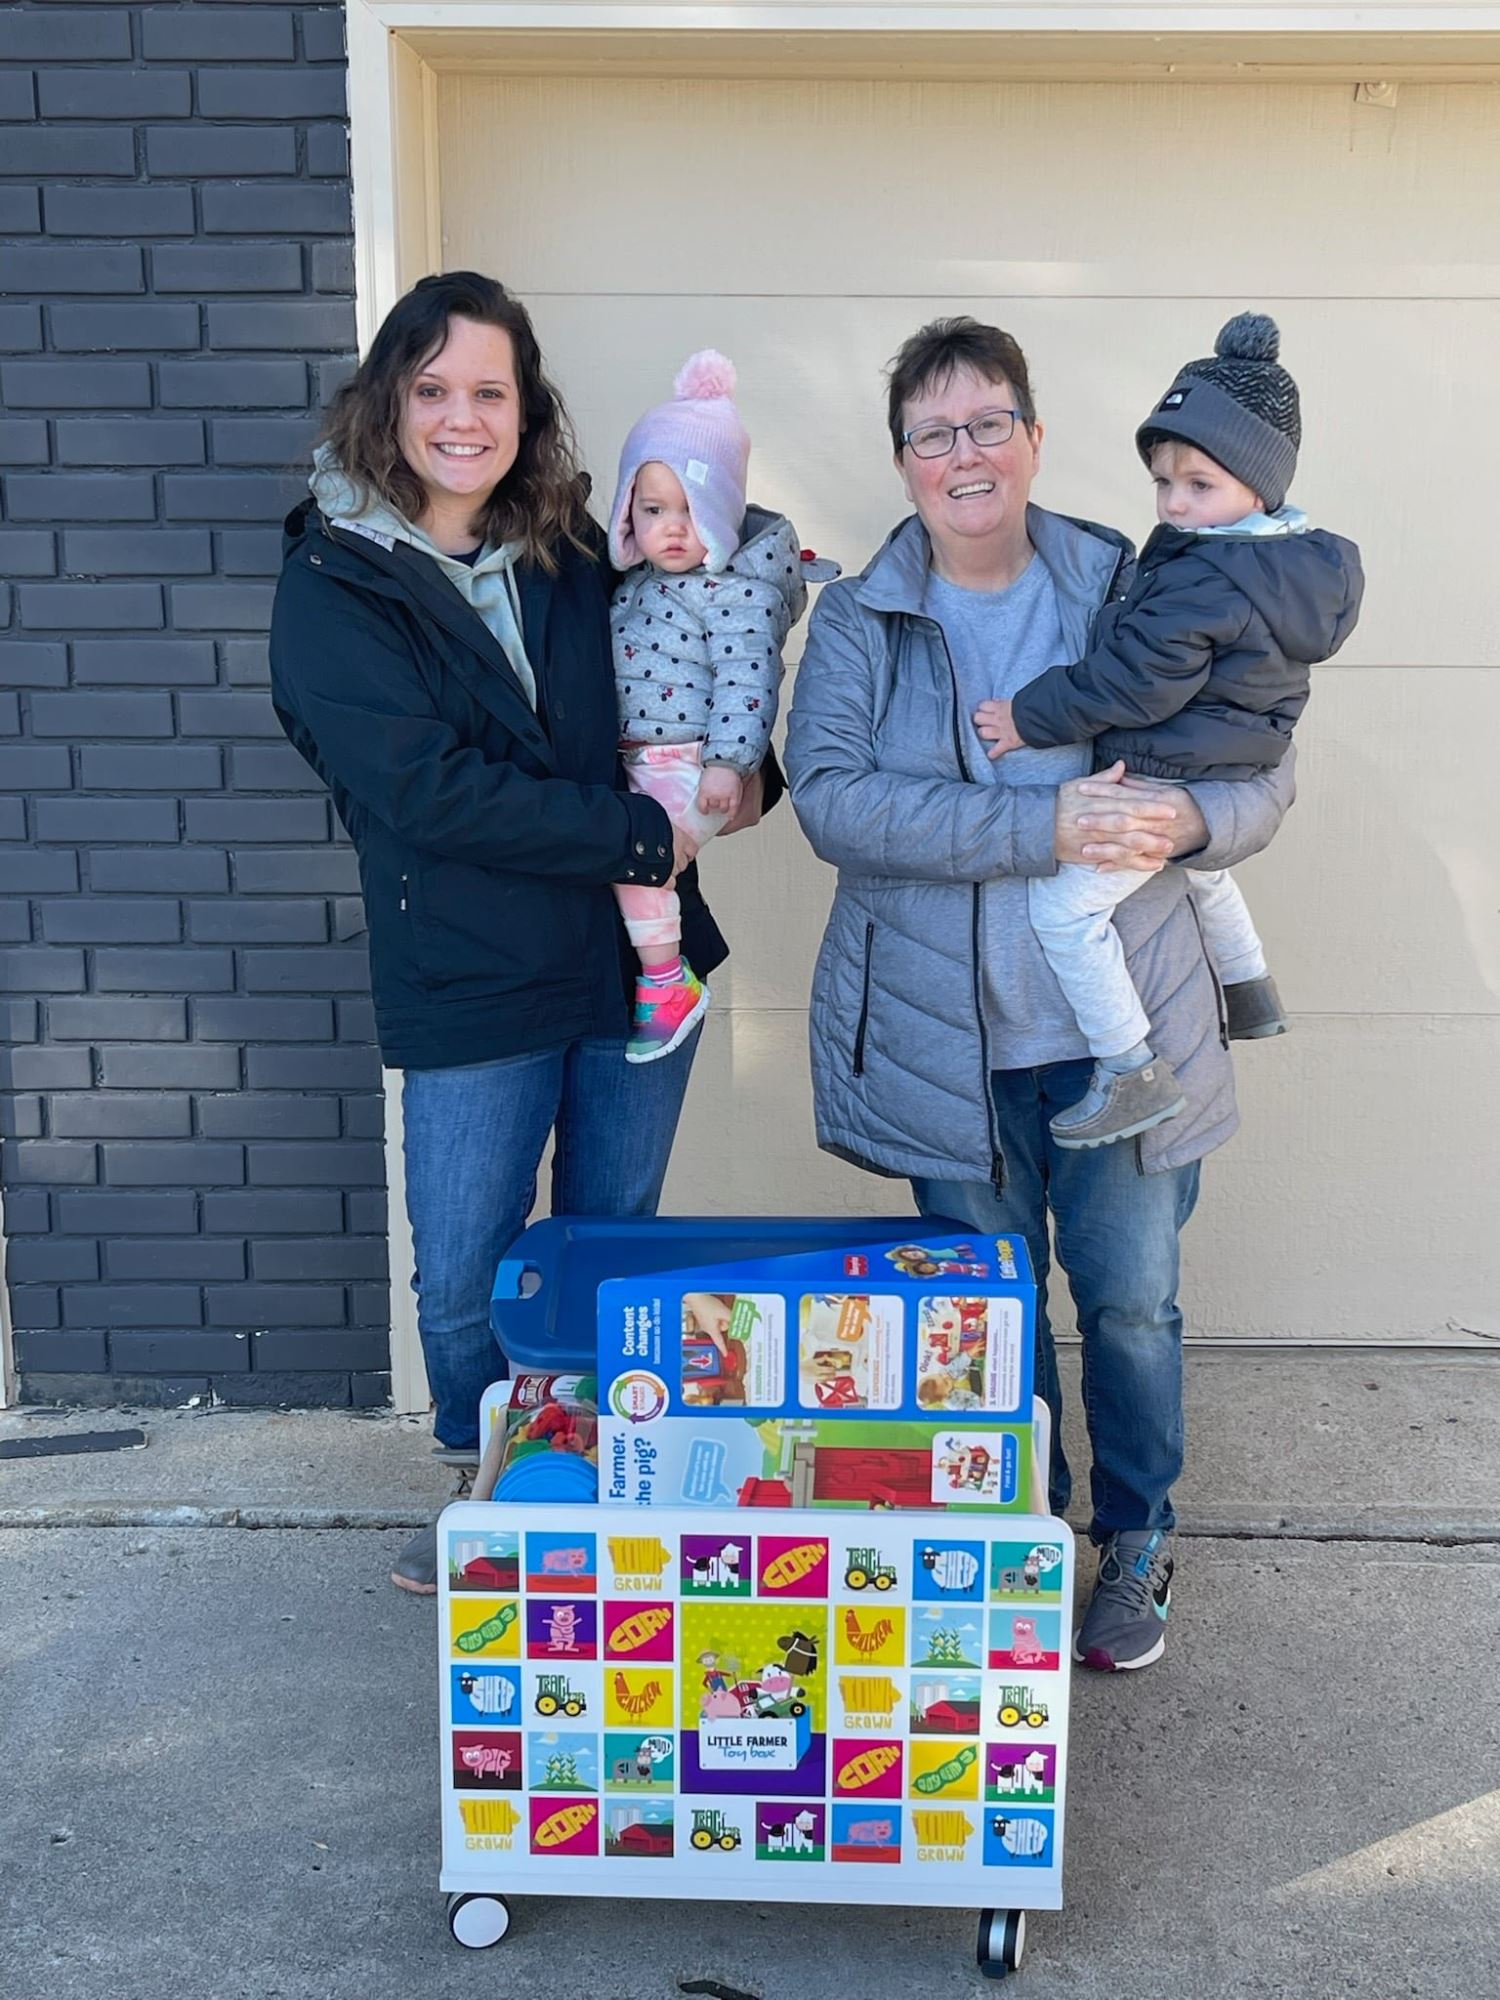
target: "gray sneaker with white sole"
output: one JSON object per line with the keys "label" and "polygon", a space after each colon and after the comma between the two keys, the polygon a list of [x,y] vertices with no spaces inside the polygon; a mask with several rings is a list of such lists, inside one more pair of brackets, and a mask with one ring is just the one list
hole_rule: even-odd
{"label": "gray sneaker with white sole", "polygon": [[1172,1066],[1158,1057],[1139,1068],[1122,1074],[1104,1069],[1097,1061],[1086,1096],[1051,1119],[1050,1129],[1056,1144],[1067,1149],[1088,1149],[1108,1145],[1137,1135],[1180,1113],[1186,1102]]}
{"label": "gray sneaker with white sole", "polygon": [[[432,1595],[437,1593],[438,1551],[435,1521],[418,1531],[404,1547],[390,1574],[392,1583],[411,1594]],[[451,1501],[469,1497],[479,1467],[471,1458],[451,1453],[443,1447],[436,1447],[434,1455],[454,1465],[456,1477]]]}
{"label": "gray sneaker with white sole", "polygon": [[1230,1041],[1272,1037],[1286,1033],[1289,1027],[1273,977],[1266,976],[1227,984],[1223,987],[1227,1033]]}
{"label": "gray sneaker with white sole", "polygon": [[1159,1531],[1119,1531],[1102,1547],[1094,1593],[1073,1644],[1073,1659],[1096,1671],[1126,1671],[1145,1667],[1159,1658],[1165,1650],[1165,1627],[1170,1607],[1173,1564],[1168,1537]]}

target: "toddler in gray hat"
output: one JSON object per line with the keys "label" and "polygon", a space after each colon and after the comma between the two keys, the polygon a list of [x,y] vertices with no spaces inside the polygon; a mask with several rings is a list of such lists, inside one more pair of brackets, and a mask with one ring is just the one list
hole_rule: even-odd
{"label": "toddler in gray hat", "polygon": [[[1310,667],[1336,653],[1356,623],[1364,582],[1357,548],[1285,503],[1302,435],[1297,385],[1278,361],[1280,331],[1265,315],[1244,313],[1224,325],[1212,357],[1187,363],[1135,436],[1156,487],[1158,521],[1122,594],[1104,606],[1085,657],[1049,668],[1008,700],[982,702],[974,719],[994,758],[1024,746],[1055,747],[1094,738],[1098,769],[1123,759],[1131,773],[1175,784],[1248,778],[1280,762],[1309,694]],[[1129,1138],[1178,1114],[1184,1101],[1171,1065],[1158,1056],[1110,913],[1149,877],[1068,864],[1029,883],[1029,914],[1037,937],[1096,1061],[1088,1092],[1050,1122],[1056,1144],[1088,1149]],[[1287,1024],[1246,902],[1227,871],[1188,870],[1189,889],[1225,999],[1228,1036],[1246,1040],[1285,1032]]]}

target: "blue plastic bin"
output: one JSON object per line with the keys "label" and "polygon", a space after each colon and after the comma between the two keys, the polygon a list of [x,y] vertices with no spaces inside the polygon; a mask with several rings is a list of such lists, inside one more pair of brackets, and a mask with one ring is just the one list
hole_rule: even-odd
{"label": "blue plastic bin", "polygon": [[908,1242],[943,1225],[909,1214],[904,1217],[554,1217],[534,1223],[522,1233],[497,1269],[491,1300],[491,1326],[513,1369],[592,1372],[597,1362],[597,1288],[607,1280],[644,1273],[797,1254],[834,1246]]}

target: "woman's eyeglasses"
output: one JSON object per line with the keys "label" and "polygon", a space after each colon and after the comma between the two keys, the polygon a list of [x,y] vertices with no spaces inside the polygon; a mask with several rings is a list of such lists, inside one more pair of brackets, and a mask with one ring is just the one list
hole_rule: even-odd
{"label": "woman's eyeglasses", "polygon": [[902,433],[902,441],[918,458],[932,459],[944,456],[953,451],[959,432],[966,432],[975,447],[990,448],[1006,444],[1013,435],[1020,412],[1010,409],[986,412],[964,424],[930,423]]}

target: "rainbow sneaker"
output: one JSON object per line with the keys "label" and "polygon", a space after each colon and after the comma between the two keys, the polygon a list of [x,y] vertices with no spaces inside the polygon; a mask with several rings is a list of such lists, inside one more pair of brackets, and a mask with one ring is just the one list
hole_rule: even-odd
{"label": "rainbow sneaker", "polygon": [[625,1051],[627,1063],[647,1063],[665,1056],[680,1046],[706,1013],[711,997],[708,989],[684,962],[685,977],[666,986],[641,977],[636,984],[633,1020]]}

